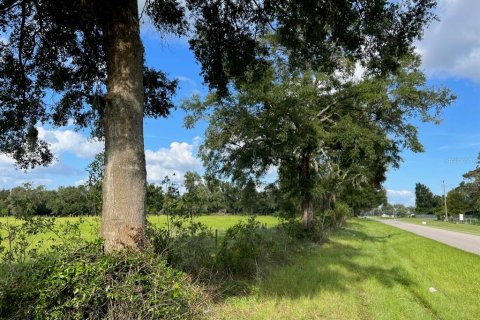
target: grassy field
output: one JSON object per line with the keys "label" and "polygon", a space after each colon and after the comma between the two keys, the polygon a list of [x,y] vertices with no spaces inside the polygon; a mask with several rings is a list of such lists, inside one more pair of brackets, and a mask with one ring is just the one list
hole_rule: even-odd
{"label": "grassy field", "polygon": [[[29,245],[28,250],[35,249],[42,251],[54,241],[58,241],[59,239],[65,237],[56,235],[54,232],[44,232],[33,235],[29,235]],[[100,222],[99,217],[82,217],[79,226],[80,233],[82,238],[91,240],[97,235],[99,234]],[[16,219],[12,217],[0,217],[0,236],[1,240],[0,244],[7,247],[8,246],[6,237],[7,235],[7,228],[10,226],[16,226],[24,223],[24,221]],[[60,226],[64,226],[75,223],[79,223],[80,218],[72,218],[63,217],[55,219],[56,229],[57,232],[61,230]]]}
{"label": "grassy field", "polygon": [[[229,215],[207,215],[196,218],[195,220],[203,223],[209,226],[213,230],[218,229],[222,234],[227,229],[240,221],[247,221],[248,216]],[[260,223],[266,224],[268,228],[274,226],[279,222],[278,218],[270,216],[258,216],[257,219]],[[166,225],[167,221],[167,218],[164,214],[159,216],[149,216],[148,220],[155,225]]]}
{"label": "grassy field", "polygon": [[[218,230],[219,236],[222,236],[227,229],[240,221],[246,221],[249,216],[227,215],[205,215],[194,219],[203,223],[204,223],[210,227],[213,231]],[[100,217],[84,217],[80,227],[82,236],[86,239],[92,239],[99,234],[100,226]],[[153,224],[159,226],[167,226],[167,216],[163,215],[159,215],[157,216],[148,216],[147,219]],[[277,218],[269,216],[258,216],[257,220],[268,227],[271,227],[278,224],[279,220]],[[32,236],[31,241],[32,245],[36,244],[40,241],[45,241],[43,240],[57,237],[51,232],[49,233]],[[56,219],[56,223],[60,225],[64,225],[68,223],[74,223],[80,220],[78,218],[61,217]],[[11,225],[15,225],[21,223],[21,220],[17,220],[13,218],[0,217],[0,223],[5,225],[7,222]],[[5,228],[0,228],[0,236],[5,238],[6,232]],[[48,246],[48,241],[44,244]]]}
{"label": "grassy field", "polygon": [[[480,257],[447,246],[377,222],[356,219],[349,222],[347,228],[336,232],[330,236],[330,241],[322,246],[311,245],[290,264],[283,267],[272,267],[262,279],[255,284],[251,295],[230,298],[215,305],[210,316],[217,319],[397,319],[477,319],[480,314],[480,304],[478,300],[480,293]],[[428,292],[431,287],[436,288],[436,292]]]}
{"label": "grassy field", "polygon": [[403,218],[399,220],[406,222],[421,225],[423,220],[427,222],[426,226],[438,228],[455,231],[465,233],[476,235],[480,235],[480,225],[458,224],[453,223],[449,222],[434,220],[426,219],[428,220],[417,218]]}

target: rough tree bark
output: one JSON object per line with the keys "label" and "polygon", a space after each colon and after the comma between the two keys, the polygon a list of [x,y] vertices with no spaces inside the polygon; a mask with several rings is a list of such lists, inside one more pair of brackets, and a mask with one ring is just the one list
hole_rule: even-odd
{"label": "rough tree bark", "polygon": [[302,224],[305,229],[311,228],[313,220],[313,199],[311,178],[310,157],[309,153],[302,156],[300,166],[300,179],[301,183],[300,190],[301,202]]}
{"label": "rough tree bark", "polygon": [[322,208],[324,212],[325,211],[328,210],[333,209],[333,206],[336,200],[336,195],[333,193],[327,193],[327,194],[323,196]]}
{"label": "rough tree bark", "polygon": [[146,175],[143,130],[143,117],[144,107],[142,66],[143,68],[143,48],[140,38],[140,30],[136,0],[121,0],[119,1],[110,1],[111,5],[110,11],[103,25],[107,72],[107,98],[104,117],[105,151],[105,168],[103,182],[103,209],[102,234],[105,241],[104,247],[106,252],[127,248],[135,250],[141,250],[144,242],[146,222],[145,208],[146,192]]}
{"label": "rough tree bark", "polygon": [[313,198],[311,193],[307,191],[307,193],[302,195],[301,207],[302,215],[302,224],[303,228],[308,229],[310,229],[312,225],[313,219]]}

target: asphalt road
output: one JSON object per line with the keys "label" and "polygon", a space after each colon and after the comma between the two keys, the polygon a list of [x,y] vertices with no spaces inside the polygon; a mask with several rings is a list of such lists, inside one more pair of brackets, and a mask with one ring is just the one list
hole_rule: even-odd
{"label": "asphalt road", "polygon": [[421,225],[417,225],[396,220],[388,220],[377,220],[388,225],[402,229],[416,234],[448,245],[465,251],[480,255],[480,236],[472,235],[453,231],[440,229]]}

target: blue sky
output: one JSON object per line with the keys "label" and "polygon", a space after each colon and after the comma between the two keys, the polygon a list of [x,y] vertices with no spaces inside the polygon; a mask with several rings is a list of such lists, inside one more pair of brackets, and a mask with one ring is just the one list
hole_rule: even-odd
{"label": "blue sky", "polygon": [[[427,152],[419,154],[403,152],[404,160],[400,169],[389,171],[385,185],[390,202],[414,205],[414,188],[416,181],[428,185],[434,193],[442,193],[441,181],[445,179],[447,190],[455,187],[462,179],[462,174],[475,167],[477,155],[480,151],[480,74],[480,19],[476,16],[480,10],[480,0],[440,0],[438,11],[441,20],[432,24],[426,32],[423,40],[417,44],[417,50],[423,56],[424,69],[431,85],[448,87],[458,96],[457,101],[443,112],[443,122],[439,125],[419,123],[420,138]],[[102,142],[89,140],[87,132],[74,132],[72,125],[64,128],[40,128],[40,135],[50,142],[58,160],[51,166],[26,172],[15,170],[12,159],[0,154],[0,188],[10,188],[27,181],[45,185],[49,188],[82,183],[87,177],[85,168],[97,152],[102,151]],[[165,175],[175,173],[178,182],[187,170],[202,170],[201,162],[195,155],[202,140],[205,123],[191,130],[183,128],[183,111],[176,109],[167,119],[145,120],[145,140],[148,181],[159,183]],[[147,23],[142,26],[142,38],[144,42],[147,64],[165,71],[170,77],[179,79],[180,89],[174,100],[178,103],[195,93],[206,93],[200,74],[200,67],[196,62],[185,40],[169,37],[162,37]]]}

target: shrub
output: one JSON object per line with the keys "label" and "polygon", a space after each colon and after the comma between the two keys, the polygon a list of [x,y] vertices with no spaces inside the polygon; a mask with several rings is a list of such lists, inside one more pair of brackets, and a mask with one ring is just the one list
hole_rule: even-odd
{"label": "shrub", "polygon": [[438,208],[435,212],[436,219],[440,221],[444,221],[445,219],[445,211],[444,213],[443,208],[439,207],[441,208]]}
{"label": "shrub", "polygon": [[326,210],[323,214],[323,229],[334,228],[338,228],[343,226],[346,222],[347,218],[352,217],[353,213],[352,209],[346,204],[342,202],[336,202],[333,209]]}
{"label": "shrub", "polygon": [[168,266],[163,258],[152,253],[124,252],[112,254],[103,254],[101,242],[87,244],[82,250],[59,252],[47,255],[14,271],[8,276],[1,279],[0,292],[0,317],[10,319],[180,319],[192,318],[201,312],[202,300],[201,291],[191,284],[185,274]]}
{"label": "shrub", "polygon": [[241,222],[227,229],[226,233],[217,256],[218,265],[225,270],[234,274],[247,275],[254,273],[256,271],[257,261],[260,256],[261,250],[260,248],[264,239],[264,238],[261,232],[261,224],[257,221],[253,219],[249,219],[247,223]]}
{"label": "shrub", "polygon": [[[5,222],[0,222],[0,246],[1,260],[7,265],[11,272],[16,264],[22,264],[31,259],[34,259],[43,246],[45,239],[40,239],[37,241],[32,241],[36,236],[50,231],[54,229],[54,219],[50,219],[35,217],[26,217],[23,219],[19,219],[17,223],[10,223],[8,217]],[[5,233],[3,237],[1,237],[1,233]]]}
{"label": "shrub", "polygon": [[195,222],[189,219],[177,217],[171,220],[168,228],[162,228],[151,226],[148,229],[148,237],[155,253],[162,255],[166,258],[168,264],[199,278],[209,276],[215,264],[215,238],[210,228],[199,222]]}
{"label": "shrub", "polygon": [[352,217],[353,212],[347,204],[340,202],[336,202],[333,209],[328,209],[322,212],[318,212],[315,216],[310,228],[306,229],[296,218],[289,218],[280,223],[279,228],[285,232],[289,237],[300,240],[306,240],[316,242],[322,242],[326,241],[326,232],[330,229],[342,227],[345,223],[348,217]]}
{"label": "shrub", "polygon": [[293,218],[286,220],[279,224],[278,228],[281,230],[291,238],[293,239],[311,241],[319,243],[326,241],[323,222],[320,217],[315,217],[310,228],[306,229],[298,220]]}
{"label": "shrub", "polygon": [[353,216],[353,211],[348,205],[344,203],[339,201],[334,204],[333,208],[325,210],[318,215],[318,222],[320,225],[322,230],[326,231],[330,229],[340,228],[344,226],[348,218]]}
{"label": "shrub", "polygon": [[268,230],[252,217],[246,222],[241,222],[227,229],[225,236],[222,242],[217,255],[217,267],[223,271],[231,274],[245,277],[255,274],[259,271],[259,266],[265,265],[265,263],[274,260],[283,260],[285,257],[285,252],[290,240],[285,233],[279,232],[279,230]]}
{"label": "shrub", "polygon": [[[7,246],[0,246],[0,252],[4,256],[0,264],[0,319],[157,319],[161,318],[182,319],[194,317],[200,313],[205,300],[200,289],[192,285],[185,274],[169,266],[163,254],[158,254],[150,247],[144,253],[126,251],[112,254],[104,254],[101,241],[88,242],[81,237],[80,227],[81,221],[56,225],[53,219],[29,218],[16,225],[0,224]],[[42,248],[42,241],[31,244],[31,237],[46,232],[52,234],[52,238],[40,238],[54,243],[48,248]],[[192,234],[200,234],[196,231]]]}
{"label": "shrub", "polygon": [[305,230],[302,226],[298,219],[294,217],[291,217],[287,219],[283,219],[281,223],[279,224],[277,228],[286,234],[290,237],[294,239],[304,239],[305,237]]}

